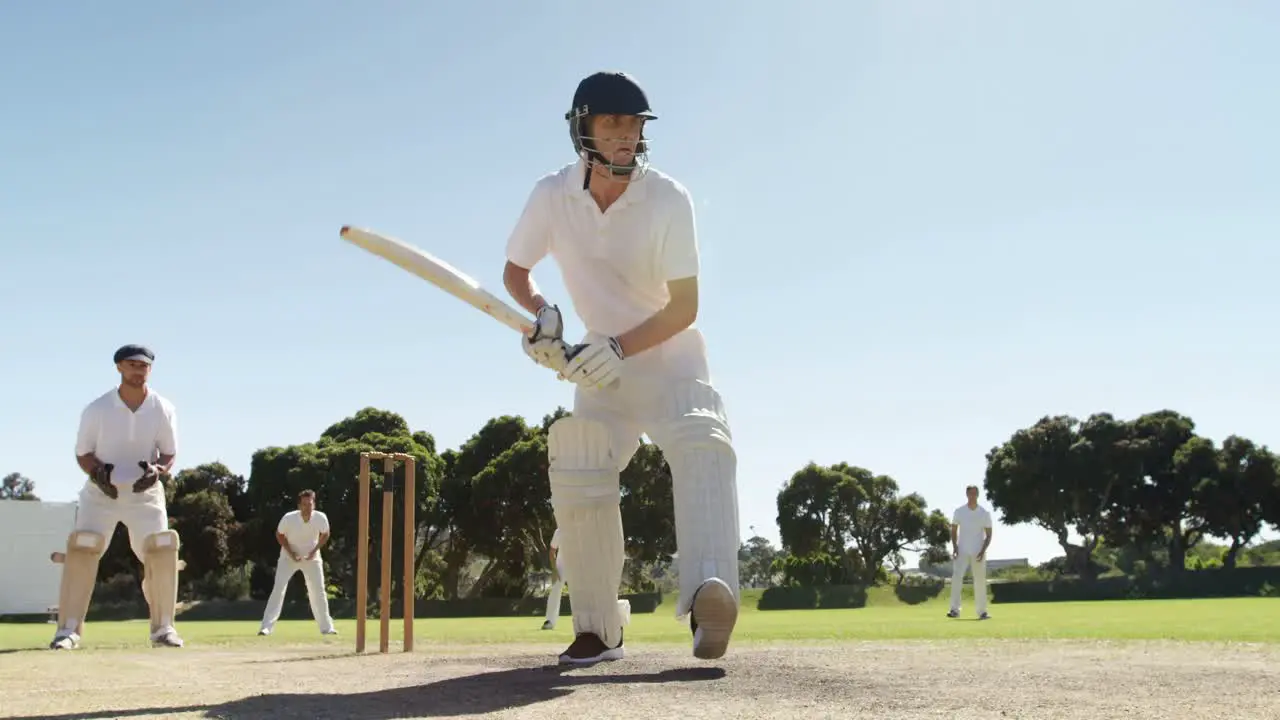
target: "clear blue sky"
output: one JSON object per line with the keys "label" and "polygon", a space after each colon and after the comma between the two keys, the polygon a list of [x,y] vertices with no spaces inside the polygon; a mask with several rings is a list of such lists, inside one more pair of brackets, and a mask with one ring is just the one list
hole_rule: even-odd
{"label": "clear blue sky", "polygon": [[[71,455],[80,408],[117,381],[109,356],[123,342],[147,342],[158,354],[152,385],[178,404],[184,467],[216,459],[245,474],[256,448],[311,441],[329,424],[368,405],[394,410],[454,448],[497,413],[537,418],[572,399],[570,389],[527,361],[511,333],[425,283],[338,240],[341,224],[360,224],[409,239],[499,289],[505,239],[536,177],[573,159],[563,118],[578,79],[599,68],[625,68],[643,81],[661,118],[652,128],[654,163],[686,184],[697,199],[704,266],[701,324],[712,347],[716,381],[728,400],[740,461],[742,523],[777,541],[775,492],[805,462],[849,462],[889,474],[949,513],[984,472],[984,452],[1045,414],[1108,410],[1125,417],[1167,407],[1189,414],[1216,441],[1233,432],[1280,446],[1276,266],[1280,256],[1280,4],[1137,1],[1110,3],[656,1],[625,11],[590,2],[333,2],[293,0],[193,4],[135,1],[0,4],[0,221],[1,472],[23,471],[47,500],[70,500],[82,482]],[[993,556],[1047,559],[1058,549],[1039,529],[997,527]],[[534,273],[553,299],[568,307],[557,271],[548,263]]]}

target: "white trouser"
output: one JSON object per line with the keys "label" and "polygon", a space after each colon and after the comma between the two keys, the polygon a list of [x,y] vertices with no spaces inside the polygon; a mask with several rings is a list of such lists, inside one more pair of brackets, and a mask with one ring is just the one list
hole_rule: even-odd
{"label": "white trouser", "polygon": [[972,571],[976,612],[980,615],[987,612],[986,559],[979,560],[976,553],[969,553],[961,552],[958,557],[953,560],[953,571],[950,604],[950,609],[954,612],[959,613],[961,608],[961,595],[964,578],[967,570]]}
{"label": "white trouser", "polygon": [[303,575],[313,616],[321,632],[333,631],[333,621],[330,615],[325,587],[322,558],[319,552],[310,560],[295,561],[282,548],[277,566],[274,587],[268,600],[262,623],[262,629],[269,630],[273,629],[282,611],[286,589],[294,574],[301,571]]}
{"label": "white trouser", "polygon": [[545,621],[552,627],[556,626],[559,617],[564,583],[564,572],[560,554],[557,551],[556,570],[556,576],[549,590],[546,605]]}
{"label": "white trouser", "polygon": [[[111,498],[92,482],[86,482],[79,494],[74,530],[94,533],[103,537],[105,543],[110,543],[117,525],[123,523],[127,529],[131,550],[146,570],[144,542],[148,536],[168,530],[169,522],[163,484],[159,481],[143,492],[135,493],[132,488],[132,483],[115,485],[118,494],[117,498]],[[172,625],[157,629],[156,635],[173,630]],[[150,604],[145,581],[142,586],[143,598]]]}
{"label": "white trouser", "polygon": [[[626,468],[637,449],[642,433],[658,445],[671,467],[680,592],[675,614],[681,618],[689,613],[695,591],[710,577],[719,577],[738,596],[738,549],[740,545],[735,461],[722,406],[708,412],[708,396],[720,401],[712,386],[704,337],[697,329],[691,327],[659,346],[624,361],[620,387],[612,389],[576,389],[572,415],[599,421],[609,428],[620,471]],[[691,398],[699,412],[690,412],[691,393],[698,396]],[[569,577],[571,597],[575,580]],[[599,339],[589,333],[587,340]]]}

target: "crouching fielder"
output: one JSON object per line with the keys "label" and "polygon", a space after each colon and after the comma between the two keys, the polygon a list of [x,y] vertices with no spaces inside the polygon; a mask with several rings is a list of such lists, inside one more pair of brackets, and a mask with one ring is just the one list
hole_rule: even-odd
{"label": "crouching fielder", "polygon": [[[515,301],[537,316],[536,326],[522,344],[528,356],[576,385],[573,415],[554,422],[548,436],[551,497],[571,596],[575,639],[560,657],[561,663],[584,663],[623,658],[623,628],[629,621],[629,603],[618,598],[625,558],[619,479],[645,433],[660,446],[673,474],[680,594],[676,617],[689,616],[695,657],[712,660],[725,654],[738,615],[738,512],[736,492],[736,460],[723,401],[711,382],[704,337],[693,325],[698,311],[699,256],[693,204],[689,192],[673,178],[648,166],[644,125],[655,118],[643,89],[626,73],[600,72],[581,80],[566,118],[577,161],[538,180],[508,241],[503,283]],[[549,254],[556,260],[575,308],[588,332],[582,343],[569,347],[563,342],[561,313],[543,298],[530,279],[530,270]]]}
{"label": "crouching fielder", "polygon": [[115,352],[114,361],[121,377],[120,385],[91,402],[82,412],[76,444],[77,462],[89,478],[79,494],[76,522],[63,557],[57,628],[51,649],[78,648],[100,561],[118,523],[125,523],[133,552],[144,567],[142,590],[150,610],[150,636],[153,646],[181,647],[183,642],[174,629],[179,565],[179,537],[169,526],[162,478],[170,473],[177,451],[176,411],[172,403],[146,386],[155,354],[143,346],[127,345]]}

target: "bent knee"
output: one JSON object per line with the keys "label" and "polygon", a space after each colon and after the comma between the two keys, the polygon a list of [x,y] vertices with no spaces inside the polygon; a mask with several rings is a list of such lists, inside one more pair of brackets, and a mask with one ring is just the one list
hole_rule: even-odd
{"label": "bent knee", "polygon": [[106,551],[107,539],[103,534],[84,530],[75,530],[68,536],[67,545],[67,553],[79,553],[88,554],[99,557]]}
{"label": "bent knee", "polygon": [[591,419],[569,416],[558,420],[551,425],[548,434],[549,478],[553,505],[563,506],[605,500],[620,501],[619,470],[610,430],[605,424]]}
{"label": "bent knee", "polygon": [[177,553],[180,545],[178,533],[171,529],[169,529],[147,535],[144,539],[142,544],[143,556],[155,553]]}

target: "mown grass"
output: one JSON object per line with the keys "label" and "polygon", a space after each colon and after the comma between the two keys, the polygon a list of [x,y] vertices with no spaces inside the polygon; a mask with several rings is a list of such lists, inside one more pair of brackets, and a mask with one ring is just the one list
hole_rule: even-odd
{"label": "mown grass", "polygon": [[[962,619],[946,619],[946,594],[913,606],[900,602],[889,587],[871,591],[866,607],[855,609],[764,611],[756,609],[760,591],[746,591],[734,644],[808,641],[1018,639],[1163,640],[1280,643],[1280,599],[1266,598],[1039,603],[990,605],[991,621],[975,622],[971,598],[966,598]],[[414,626],[417,645],[542,644],[559,647],[571,640],[572,622],[566,614],[555,631],[540,631],[541,617],[417,619]],[[250,621],[180,621],[179,630],[189,645],[236,648],[322,644],[338,650],[354,649],[355,620],[338,620],[339,636],[321,637],[311,621],[281,621],[270,637],[257,637],[258,623]],[[654,614],[635,614],[627,631],[628,644],[689,643],[688,627],[674,619],[675,597],[668,597]],[[85,649],[129,649],[147,646],[146,621],[92,623],[85,629]],[[0,624],[0,651],[45,647],[53,634],[51,624]],[[369,651],[377,651],[379,621],[370,617],[367,627]],[[401,643],[401,620],[391,620],[392,645]]]}

